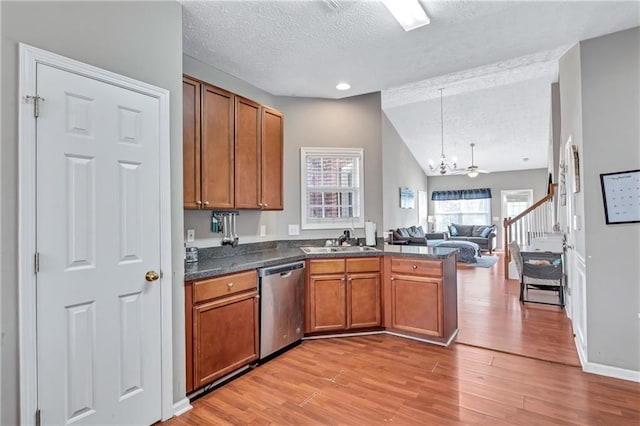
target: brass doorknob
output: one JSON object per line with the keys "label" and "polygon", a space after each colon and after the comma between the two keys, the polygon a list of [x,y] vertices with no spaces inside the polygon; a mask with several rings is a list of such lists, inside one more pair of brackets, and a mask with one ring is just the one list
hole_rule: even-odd
{"label": "brass doorknob", "polygon": [[148,271],[145,275],[145,279],[150,282],[152,282],[158,280],[160,276],[156,271],[150,270],[152,271]]}

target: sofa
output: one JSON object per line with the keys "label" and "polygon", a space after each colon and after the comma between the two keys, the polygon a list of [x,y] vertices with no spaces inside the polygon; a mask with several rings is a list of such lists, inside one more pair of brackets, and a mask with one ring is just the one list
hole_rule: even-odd
{"label": "sofa", "polygon": [[491,255],[495,245],[496,229],[496,225],[470,225],[452,224],[448,226],[449,231],[447,237],[448,240],[457,241],[467,241],[477,243],[481,250],[488,250]]}
{"label": "sofa", "polygon": [[433,247],[454,248],[458,249],[458,261],[464,263],[477,263],[477,257],[480,257],[480,246],[470,241],[452,241],[447,239],[448,235],[446,232],[436,233],[425,233],[421,226],[412,226],[407,228],[399,228],[395,230],[391,230],[390,244],[417,245]]}
{"label": "sofa", "polygon": [[404,227],[394,230],[390,230],[390,244],[427,245],[427,241],[441,241],[447,239],[447,233],[425,233],[422,226],[413,226],[409,227]]}

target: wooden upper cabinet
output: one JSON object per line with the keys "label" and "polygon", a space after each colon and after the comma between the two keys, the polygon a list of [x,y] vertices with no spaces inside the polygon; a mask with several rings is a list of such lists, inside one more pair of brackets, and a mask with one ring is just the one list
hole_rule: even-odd
{"label": "wooden upper cabinet", "polygon": [[202,166],[202,208],[234,208],[234,163],[235,159],[234,140],[234,106],[235,96],[231,93],[203,83],[202,96],[202,140],[201,144]]}
{"label": "wooden upper cabinet", "polygon": [[283,210],[283,114],[276,110],[187,76],[183,76],[183,155],[184,209],[246,209]]}
{"label": "wooden upper cabinet", "polygon": [[261,209],[260,187],[262,143],[261,118],[260,104],[241,97],[236,97],[235,110],[236,114],[235,169],[235,207],[239,209]]}
{"label": "wooden upper cabinet", "polygon": [[183,183],[184,205],[184,209],[195,209],[200,208],[201,200],[201,150],[200,146],[201,140],[200,118],[201,104],[200,100],[201,86],[200,82],[184,76],[183,81]]}
{"label": "wooden upper cabinet", "polygon": [[261,208],[265,210],[283,210],[283,158],[284,118],[283,114],[276,110],[267,107],[263,107],[262,112],[262,159],[261,196]]}

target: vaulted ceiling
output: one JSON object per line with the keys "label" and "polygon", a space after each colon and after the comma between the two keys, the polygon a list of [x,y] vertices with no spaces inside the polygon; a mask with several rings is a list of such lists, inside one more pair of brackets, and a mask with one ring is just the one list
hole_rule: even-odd
{"label": "vaulted ceiling", "polygon": [[[431,20],[431,24],[409,32],[404,31],[380,1],[307,0],[291,1],[183,1],[183,47],[186,54],[277,96],[338,98],[379,91],[383,97],[383,110],[425,171],[431,175],[427,162],[440,160],[441,142],[439,88],[444,88],[444,147],[447,157],[457,157],[460,167],[470,165],[470,143],[476,143],[475,163],[482,168],[497,171],[546,167],[550,109],[550,83],[557,80],[557,62],[562,53],[579,41],[640,25],[640,9],[638,1],[590,1],[421,1]],[[334,87],[341,81],[350,82],[352,89],[341,93]]]}

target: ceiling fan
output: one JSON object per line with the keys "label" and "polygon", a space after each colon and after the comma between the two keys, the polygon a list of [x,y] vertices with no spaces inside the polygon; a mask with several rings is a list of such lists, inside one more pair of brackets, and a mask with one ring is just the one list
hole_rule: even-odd
{"label": "ceiling fan", "polygon": [[466,168],[456,169],[456,172],[465,173],[466,173],[468,177],[473,178],[477,177],[479,173],[491,173],[488,171],[479,169],[474,163],[474,149],[475,143],[470,143],[471,149],[471,158],[472,158],[470,166]]}

